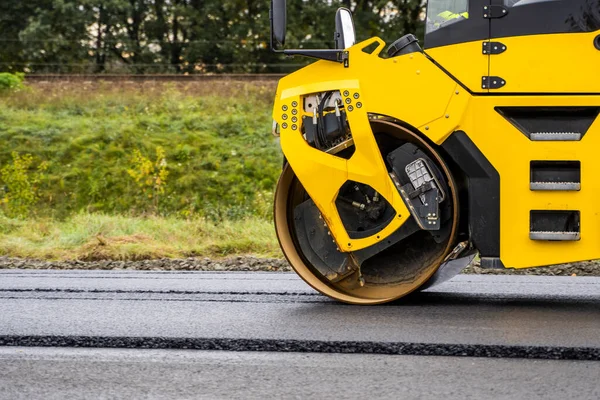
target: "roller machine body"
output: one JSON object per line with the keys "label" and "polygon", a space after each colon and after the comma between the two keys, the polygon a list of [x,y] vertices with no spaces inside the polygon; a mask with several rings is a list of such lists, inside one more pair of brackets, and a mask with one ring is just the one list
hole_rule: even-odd
{"label": "roller machine body", "polygon": [[[341,301],[359,304],[373,304],[391,301],[449,278],[478,258],[483,268],[531,268],[600,258],[600,37],[600,0],[515,1],[511,0],[429,0],[423,49],[410,34],[389,45],[377,37],[356,43],[348,10],[341,9],[336,17],[336,50],[278,50],[287,54],[313,57],[319,60],[279,81],[273,113],[275,134],[279,136],[285,162],[275,198],[275,226],[284,253],[297,273],[317,290]],[[285,1],[272,0],[272,23],[274,48],[285,43]]]}

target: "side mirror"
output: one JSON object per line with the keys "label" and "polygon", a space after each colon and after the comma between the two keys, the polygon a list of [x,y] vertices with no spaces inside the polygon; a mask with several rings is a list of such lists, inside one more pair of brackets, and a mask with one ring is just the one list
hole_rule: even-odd
{"label": "side mirror", "polygon": [[300,55],[317,59],[342,63],[346,69],[349,67],[349,56],[345,49],[355,44],[355,36],[354,25],[351,12],[345,8],[340,8],[336,15],[336,32],[335,37],[336,45],[336,49],[285,49],[286,27],[287,14],[286,7],[286,0],[271,0],[270,20],[271,26],[271,50],[276,53],[292,56]]}
{"label": "side mirror", "polygon": [[271,46],[274,50],[275,46],[279,47],[285,46],[287,14],[286,7],[286,0],[271,0]]}
{"label": "side mirror", "polygon": [[337,11],[335,20],[336,30],[335,35],[336,49],[340,49],[344,50],[352,46],[356,43],[356,36],[354,24],[352,14],[350,10],[346,8],[339,8]]}

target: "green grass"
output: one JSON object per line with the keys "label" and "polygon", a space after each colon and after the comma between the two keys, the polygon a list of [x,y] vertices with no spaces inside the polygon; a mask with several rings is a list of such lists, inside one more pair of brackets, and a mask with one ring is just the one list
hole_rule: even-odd
{"label": "green grass", "polygon": [[160,258],[184,258],[193,256],[219,258],[233,255],[248,254],[267,257],[281,257],[272,223],[262,218],[250,217],[234,221],[226,221],[215,223],[202,218],[188,220],[174,217],[128,217],[81,213],[60,221],[53,219],[39,219],[23,220],[0,217],[0,255],[16,257],[52,260],[136,260]]}
{"label": "green grass", "polygon": [[[33,169],[42,162],[48,162],[48,167],[37,187],[39,200],[31,210],[33,216],[64,218],[81,211],[115,214],[142,215],[149,213],[161,215],[202,216],[216,221],[254,216],[269,218],[271,206],[264,200],[271,197],[281,166],[281,155],[277,143],[270,134],[272,101],[275,87],[272,83],[264,84],[199,82],[191,85],[157,84],[149,86],[142,84],[59,85],[54,84],[35,87],[0,98],[0,168],[12,162],[11,152],[34,155]],[[155,161],[157,146],[166,150],[168,176],[158,202],[136,184],[127,171],[136,167],[131,157],[136,149],[151,161]],[[0,201],[3,196],[0,180]]]}
{"label": "green grass", "polygon": [[[198,82],[187,84],[152,83],[42,84],[16,92],[0,95],[0,255],[59,260],[78,259],[85,260],[106,259],[125,260],[196,256],[219,257],[237,254],[252,254],[260,256],[280,256],[271,221],[273,191],[281,169],[282,157],[278,144],[270,133],[272,102],[275,90],[275,83]],[[151,163],[160,164],[156,157],[158,147],[164,149],[167,175],[160,183],[161,194],[154,180],[141,179],[142,186],[131,176],[143,172],[143,163],[137,163],[133,156],[138,152]],[[22,163],[24,155],[33,155],[33,163]]]}

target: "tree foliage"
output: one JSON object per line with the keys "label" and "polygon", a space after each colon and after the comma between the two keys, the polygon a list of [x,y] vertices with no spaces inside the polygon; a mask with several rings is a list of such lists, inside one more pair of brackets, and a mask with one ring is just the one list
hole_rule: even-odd
{"label": "tree foliage", "polygon": [[[307,61],[300,59],[285,59],[269,51],[269,0],[28,0],[3,0],[0,5],[0,71],[53,72],[63,73],[74,72],[99,73],[108,72],[149,73],[171,72],[184,73],[221,72],[283,72]],[[390,42],[406,33],[422,33],[422,0],[288,0],[288,29],[290,45],[307,48],[327,48],[333,45],[334,13],[339,6],[350,7],[354,13],[359,40],[377,35]]]}

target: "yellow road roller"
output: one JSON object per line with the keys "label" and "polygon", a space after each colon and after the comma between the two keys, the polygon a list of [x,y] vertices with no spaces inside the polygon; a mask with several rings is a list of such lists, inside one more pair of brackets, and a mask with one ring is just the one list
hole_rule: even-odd
{"label": "yellow road roller", "polygon": [[351,11],[340,7],[335,17],[335,49],[286,49],[286,0],[271,0],[271,49],[288,56],[305,56],[318,60],[280,80],[274,106],[274,134],[279,136],[285,160],[274,201],[275,228],[282,250],[295,271],[316,290],[339,301],[363,305],[389,302],[453,277],[477,258],[483,268],[524,269],[600,258],[600,0],[428,0],[424,47],[410,34],[388,44],[376,37],[357,43]]}

